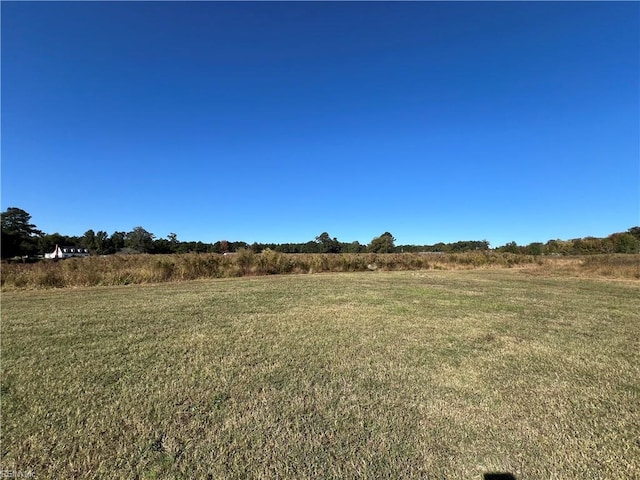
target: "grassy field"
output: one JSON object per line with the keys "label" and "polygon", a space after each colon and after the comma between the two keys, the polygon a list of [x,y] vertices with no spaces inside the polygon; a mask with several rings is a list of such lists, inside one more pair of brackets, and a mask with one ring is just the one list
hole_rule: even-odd
{"label": "grassy field", "polygon": [[561,277],[514,269],[489,270],[338,273],[238,278],[144,285],[4,292],[2,296],[1,391],[2,436],[0,466],[4,472],[39,478],[205,479],[264,478],[376,478],[482,479],[487,472],[509,472],[518,479],[619,479],[640,478],[640,287],[639,281]]}

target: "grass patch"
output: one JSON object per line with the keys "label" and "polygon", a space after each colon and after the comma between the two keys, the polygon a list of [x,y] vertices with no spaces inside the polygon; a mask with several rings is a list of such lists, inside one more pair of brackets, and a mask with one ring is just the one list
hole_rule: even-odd
{"label": "grass patch", "polygon": [[479,478],[486,472],[510,472],[518,478],[632,478],[640,469],[640,344],[640,285],[636,282],[554,277],[513,270],[428,271],[414,272],[381,272],[239,278],[152,285],[6,292],[2,298],[1,468],[33,472],[37,478]]}

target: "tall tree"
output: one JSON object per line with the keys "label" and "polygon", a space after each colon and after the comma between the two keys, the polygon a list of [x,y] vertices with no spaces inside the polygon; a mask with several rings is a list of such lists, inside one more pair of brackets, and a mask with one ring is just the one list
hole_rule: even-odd
{"label": "tall tree", "polygon": [[143,228],[143,227],[139,226],[133,229],[132,231],[127,233],[125,239],[125,246],[140,253],[148,253],[152,251],[153,245],[154,235]]}
{"label": "tall tree", "polygon": [[81,244],[91,252],[95,252],[97,250],[96,239],[96,235],[92,228],[84,233],[81,242]]}
{"label": "tall tree", "polygon": [[113,254],[121,250],[125,247],[125,239],[127,234],[124,232],[114,231],[110,237],[110,241],[112,249],[113,249]]}
{"label": "tall tree", "polygon": [[31,223],[31,215],[22,209],[10,206],[7,210],[1,213],[1,254],[2,258],[7,258],[17,256],[32,255],[38,252],[38,238],[43,233],[37,229],[35,225]]}
{"label": "tall tree", "polygon": [[169,245],[170,251],[175,254],[178,250],[179,244],[180,243],[178,239],[177,234],[173,232],[172,232],[167,236],[167,240],[169,241]]}
{"label": "tall tree", "polygon": [[395,239],[390,232],[384,232],[381,236],[373,238],[368,248],[369,251],[375,253],[393,253],[395,248]]}
{"label": "tall tree", "polygon": [[315,240],[319,245],[319,251],[322,253],[339,253],[341,249],[340,242],[335,238],[332,239],[327,232],[324,232],[315,238]]}
{"label": "tall tree", "polygon": [[113,250],[110,243],[109,237],[106,231],[98,231],[95,235],[95,249],[96,249],[95,253],[99,255],[103,255],[113,253]]}

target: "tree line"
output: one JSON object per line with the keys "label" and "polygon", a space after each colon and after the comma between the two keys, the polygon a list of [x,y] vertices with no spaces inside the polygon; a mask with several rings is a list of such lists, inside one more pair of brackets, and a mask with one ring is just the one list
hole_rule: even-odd
{"label": "tree line", "polygon": [[[110,234],[104,231],[87,230],[82,236],[69,236],[58,233],[44,233],[31,223],[31,214],[19,208],[11,207],[1,213],[1,255],[3,259],[18,257],[37,257],[53,251],[56,246],[80,246],[88,249],[91,254],[100,255],[127,253],[167,254],[176,253],[231,253],[244,249],[259,253],[267,249],[282,253],[386,253],[415,252],[454,253],[472,251],[488,251],[491,245],[485,240],[460,241],[451,243],[439,243],[432,245],[395,245],[396,240],[390,232],[385,232],[365,245],[358,242],[342,242],[325,231],[308,242],[279,244],[221,240],[213,243],[179,241],[175,233],[171,233],[165,238],[159,238],[139,225],[128,232],[116,231]],[[615,233],[605,238],[589,237],[565,241],[552,239],[545,243],[537,242],[524,246],[511,242],[494,250],[499,251],[535,255],[564,255],[610,253],[636,253],[640,251],[640,227],[631,227],[627,232]]]}

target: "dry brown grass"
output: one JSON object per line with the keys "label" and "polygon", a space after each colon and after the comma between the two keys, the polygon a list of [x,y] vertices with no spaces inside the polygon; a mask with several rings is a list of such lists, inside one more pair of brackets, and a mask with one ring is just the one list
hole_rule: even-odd
{"label": "dry brown grass", "polygon": [[598,278],[640,280],[640,255],[628,254],[604,254],[602,255],[591,255],[568,257],[544,257],[544,261],[536,263],[537,267],[532,269],[533,272],[543,275],[568,276]]}
{"label": "dry brown grass", "polygon": [[492,252],[472,252],[446,255],[400,254],[285,254],[269,251],[259,254],[244,250],[235,255],[227,256],[211,254],[159,255],[142,255],[95,257],[57,261],[44,261],[32,264],[3,264],[1,275],[2,290],[13,290],[139,284],[150,284],[200,279],[299,273],[379,271],[483,269],[490,268],[525,268],[543,275],[589,276],[628,279],[640,279],[640,255],[600,255],[577,257],[551,257],[520,255]]}

